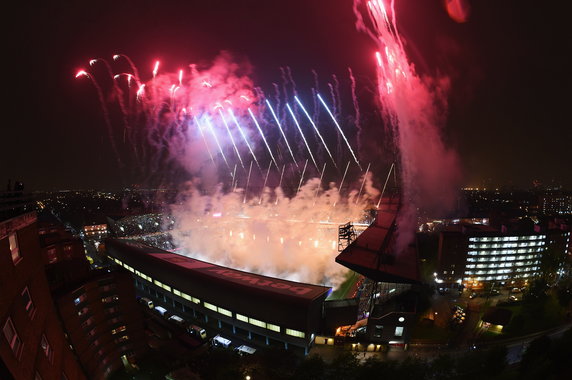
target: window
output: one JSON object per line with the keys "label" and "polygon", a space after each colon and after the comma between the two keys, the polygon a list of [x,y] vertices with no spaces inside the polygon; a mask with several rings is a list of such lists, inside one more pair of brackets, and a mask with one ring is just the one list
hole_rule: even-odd
{"label": "window", "polygon": [[401,337],[403,334],[403,330],[405,329],[401,326],[399,326],[395,328],[395,334],[393,334],[397,337]]}
{"label": "window", "polygon": [[9,236],[9,244],[13,263],[16,264],[20,261],[22,257],[20,254],[18,242],[17,235],[16,233],[10,233]]}
{"label": "window", "polygon": [[200,299],[193,297],[185,293],[182,293],[181,291],[181,297],[185,299],[194,303],[198,304],[200,303]]}
{"label": "window", "polygon": [[64,245],[63,250],[64,250],[64,254],[66,258],[67,259],[71,259],[72,255],[72,245],[68,244],[66,245]]}
{"label": "window", "polygon": [[27,287],[21,292],[22,299],[25,309],[31,319],[34,315],[36,310],[30,295]]}
{"label": "window", "polygon": [[289,335],[296,337],[303,338],[305,338],[305,333],[303,332],[292,329],[286,329],[286,334]]}
{"label": "window", "polygon": [[129,340],[129,336],[128,335],[124,335],[115,340],[116,343],[119,343],[124,342],[128,340]]}
{"label": "window", "polygon": [[217,307],[215,305],[205,302],[204,303],[205,308],[212,310],[216,312],[217,311]]}
{"label": "window", "polygon": [[105,311],[104,309],[105,314],[112,314],[116,312],[118,312],[119,308],[115,306],[113,307],[106,308]]}
{"label": "window", "polygon": [[49,343],[45,335],[43,333],[41,341],[41,347],[45,354],[51,364],[53,364],[53,358],[54,352]]}
{"label": "window", "polygon": [[82,316],[88,313],[89,311],[90,310],[86,307],[83,308],[78,311],[78,316]]}
{"label": "window", "polygon": [[84,329],[88,327],[94,323],[93,317],[92,319],[91,317],[85,321],[81,324],[82,328],[84,328]]}
{"label": "window", "polygon": [[119,327],[118,327],[114,329],[111,331],[112,335],[114,335],[118,333],[122,332],[126,330],[126,326],[124,325]]}
{"label": "window", "polygon": [[253,318],[249,318],[249,323],[256,326],[264,328],[266,328],[266,323],[262,321],[257,320]]}
{"label": "window", "polygon": [[108,284],[101,287],[100,289],[102,293],[110,291],[116,289],[116,284],[112,283],[113,284]]}
{"label": "window", "polygon": [[22,349],[22,343],[20,339],[10,318],[8,318],[3,328],[3,333],[11,348],[17,358],[20,356]]}
{"label": "window", "polygon": [[232,317],[232,312],[226,309],[219,307],[217,307],[217,310],[219,313],[229,317]]}
{"label": "window", "polygon": [[74,299],[74,303],[76,306],[80,304],[80,303],[85,301],[86,300],[86,296],[87,295],[83,294],[82,295]]}
{"label": "window", "polygon": [[270,324],[272,323],[268,323],[266,324],[267,328],[268,329],[276,332],[280,332],[280,327],[278,325]]}
{"label": "window", "polygon": [[236,319],[240,321],[242,321],[248,323],[248,317],[244,316],[245,315],[236,314]]}
{"label": "window", "polygon": [[57,262],[57,259],[56,248],[51,248],[47,249],[47,257],[48,263],[52,263]]}
{"label": "window", "polygon": [[101,299],[101,302],[104,303],[110,303],[118,300],[120,298],[116,295],[112,295],[114,296],[109,296]]}

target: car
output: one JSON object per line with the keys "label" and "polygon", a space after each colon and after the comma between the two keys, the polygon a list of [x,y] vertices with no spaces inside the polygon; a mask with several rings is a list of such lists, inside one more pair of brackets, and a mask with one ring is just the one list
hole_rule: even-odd
{"label": "car", "polygon": [[479,295],[475,292],[472,292],[469,297],[471,299],[473,299],[477,297]]}
{"label": "car", "polygon": [[230,347],[231,343],[232,343],[231,340],[225,338],[219,335],[214,336],[211,341],[212,346],[217,347],[227,348]]}
{"label": "car", "polygon": [[140,299],[139,297],[139,302],[145,305],[150,309],[153,309],[154,307],[153,301],[148,298],[142,297]]}
{"label": "car", "polygon": [[492,289],[490,292],[491,297],[492,296],[499,295],[500,293],[500,291],[496,289]]}
{"label": "car", "polygon": [[164,308],[160,306],[156,306],[154,309],[158,314],[164,317],[168,317],[168,311]]}
{"label": "car", "polygon": [[514,302],[518,301],[517,297],[513,295],[511,295],[511,297],[510,295],[508,299],[509,301],[510,302]]}
{"label": "car", "polygon": [[245,345],[242,345],[234,349],[241,356],[245,354],[251,355],[255,353],[256,351],[257,350],[253,348]]}
{"label": "car", "polygon": [[199,326],[195,325],[191,325],[187,327],[187,332],[192,335],[201,339],[204,340],[207,338],[207,334],[205,329]]}
{"label": "car", "polygon": [[175,315],[170,315],[172,316],[168,317],[168,320],[182,327],[184,327],[186,323],[184,319],[182,317]]}

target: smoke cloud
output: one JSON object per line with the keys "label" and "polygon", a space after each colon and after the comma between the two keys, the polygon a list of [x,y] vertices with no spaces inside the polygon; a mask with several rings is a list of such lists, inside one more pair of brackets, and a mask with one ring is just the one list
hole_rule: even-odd
{"label": "smoke cloud", "polygon": [[175,245],[180,248],[180,253],[226,266],[291,280],[328,285],[336,287],[342,282],[347,269],[336,263],[338,226],[349,221],[363,221],[365,204],[376,202],[380,192],[371,186],[371,176],[367,176],[365,189],[358,200],[358,190],[352,190],[347,197],[341,197],[336,184],[330,183],[324,191],[318,178],[309,179],[294,197],[286,197],[281,188],[264,188],[261,193],[244,200],[245,188],[225,194],[220,187],[214,194],[202,195],[199,181],[189,182],[177,205],[171,206],[171,212],[177,222],[171,232]]}
{"label": "smoke cloud", "polygon": [[[455,152],[446,146],[442,134],[442,127],[446,118],[447,104],[446,97],[449,87],[448,78],[422,78],[416,73],[414,65],[408,59],[401,36],[398,31],[392,1],[389,10],[382,0],[368,2],[367,6],[360,0],[355,0],[354,5],[354,12],[356,16],[356,28],[365,32],[374,40],[379,50],[376,54],[377,63],[378,95],[382,114],[386,125],[392,129],[396,146],[399,151],[399,164],[402,186],[402,208],[398,217],[398,231],[397,252],[402,251],[413,239],[419,210],[435,213],[451,210],[455,203],[460,177],[459,161]],[[369,16],[367,23],[362,14],[364,8]]]}

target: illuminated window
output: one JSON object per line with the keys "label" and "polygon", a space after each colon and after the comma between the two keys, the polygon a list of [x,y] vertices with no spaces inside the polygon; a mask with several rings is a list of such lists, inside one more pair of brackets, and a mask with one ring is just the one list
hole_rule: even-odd
{"label": "illuminated window", "polygon": [[395,331],[394,335],[397,337],[401,337],[403,334],[403,330],[405,329],[401,326],[397,326],[395,329]]}
{"label": "illuminated window", "polygon": [[82,308],[82,309],[78,311],[78,316],[81,316],[86,314],[87,312],[88,314],[89,309],[86,307]]}
{"label": "illuminated window", "polygon": [[217,311],[217,307],[215,305],[205,302],[204,303],[205,308],[212,310],[216,312]]}
{"label": "illuminated window", "polygon": [[20,339],[10,318],[8,318],[3,328],[3,333],[15,356],[19,359],[22,349],[22,343]]}
{"label": "illuminated window", "polygon": [[12,260],[14,264],[16,264],[23,258],[20,254],[17,236],[16,233],[10,233],[9,236],[9,244]]}
{"label": "illuminated window", "polygon": [[76,306],[80,304],[81,302],[85,301],[86,297],[85,294],[82,294],[82,295],[74,299],[74,303]]}
{"label": "illuminated window", "polygon": [[128,335],[124,335],[115,340],[116,344],[117,343],[123,342],[129,340],[129,336]]}
{"label": "illuminated window", "polygon": [[232,312],[228,310],[224,309],[220,307],[219,308],[218,306],[217,311],[220,313],[226,316],[231,317],[232,317]]}
{"label": "illuminated window", "polygon": [[166,290],[170,292],[171,292],[171,287],[165,284],[162,284],[161,287]]}
{"label": "illuminated window", "polygon": [[268,329],[276,332],[280,332],[280,327],[278,325],[270,324],[272,323],[268,323],[266,324],[267,328]]}
{"label": "illuminated window", "polygon": [[181,297],[189,301],[192,301],[192,297],[189,295],[185,293],[181,293]]}
{"label": "illuminated window", "polygon": [[286,329],[286,334],[289,335],[296,337],[303,338],[305,338],[305,333],[297,330],[291,329]]}
{"label": "illuminated window", "polygon": [[49,343],[45,335],[43,333],[41,340],[41,347],[44,353],[48,359],[50,363],[53,363],[53,356],[54,352]]}
{"label": "illuminated window", "polygon": [[116,295],[111,296],[105,297],[101,299],[101,302],[106,303],[110,303],[118,300],[120,298]]}
{"label": "illuminated window", "polygon": [[114,329],[111,331],[112,335],[114,335],[118,333],[122,332],[126,330],[126,326],[124,325],[119,327],[118,327]]}
{"label": "illuminated window", "polygon": [[173,288],[172,291],[175,295],[182,297],[182,293],[178,290]]}
{"label": "illuminated window", "polygon": [[157,280],[153,280],[153,283],[158,286],[161,287],[162,287],[163,284],[159,281]]}
{"label": "illuminated window", "polygon": [[248,318],[248,322],[253,325],[263,328],[266,328],[266,323],[262,321],[254,319],[255,318]]}
{"label": "illuminated window", "polygon": [[236,315],[236,319],[240,321],[242,321],[248,323],[248,317],[245,316],[237,313]]}

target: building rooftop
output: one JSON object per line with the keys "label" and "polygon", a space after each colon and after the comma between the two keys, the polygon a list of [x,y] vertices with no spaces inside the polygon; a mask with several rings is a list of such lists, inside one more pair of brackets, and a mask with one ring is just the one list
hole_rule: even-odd
{"label": "building rooftop", "polygon": [[155,248],[136,241],[123,239],[110,239],[107,241],[116,247],[121,246],[138,256],[150,258],[154,262],[161,262],[170,266],[176,266],[183,269],[188,272],[192,272],[194,276],[202,278],[206,280],[232,283],[236,287],[240,288],[257,289],[263,290],[268,293],[273,293],[284,296],[312,300],[318,298],[328,293],[331,288],[324,286],[296,282],[262,275],[221,266],[189,257]]}
{"label": "building rooftop", "polygon": [[413,283],[419,281],[419,276],[416,251],[414,247],[408,247],[402,252],[395,252],[396,234],[396,220],[399,207],[399,198],[392,198],[383,203],[378,211],[376,220],[336,257],[337,262],[367,277],[377,281],[403,283]]}

